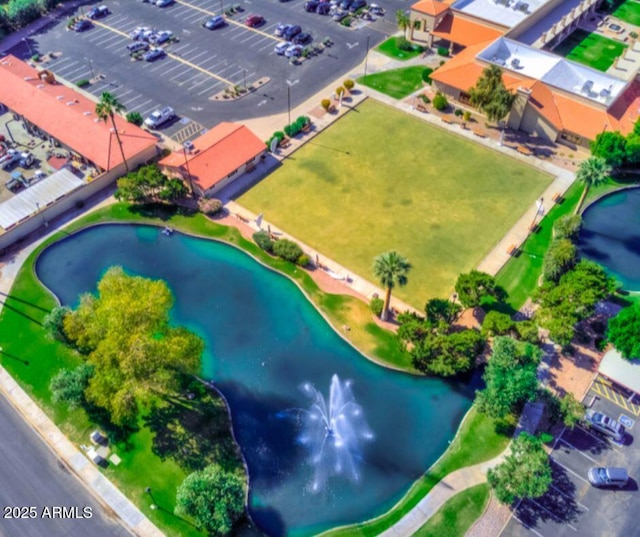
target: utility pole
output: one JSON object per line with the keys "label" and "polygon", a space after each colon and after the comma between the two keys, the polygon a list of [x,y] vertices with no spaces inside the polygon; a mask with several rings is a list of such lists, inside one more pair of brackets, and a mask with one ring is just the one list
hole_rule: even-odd
{"label": "utility pole", "polygon": [[367,72],[368,62],[368,56],[370,40],[370,36],[368,34],[366,44],[365,60],[364,73],[364,82],[366,83]]}
{"label": "utility pole", "polygon": [[290,93],[290,87],[288,83],[287,86],[287,95],[288,115],[288,125],[291,125],[291,112]]}

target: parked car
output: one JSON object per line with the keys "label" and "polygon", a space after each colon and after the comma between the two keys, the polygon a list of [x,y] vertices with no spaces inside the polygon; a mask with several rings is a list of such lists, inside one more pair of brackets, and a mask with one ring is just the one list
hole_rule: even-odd
{"label": "parked car", "polygon": [[358,10],[362,8],[366,7],[367,4],[365,0],[353,0],[349,8],[350,13],[354,13]]}
{"label": "parked car", "polygon": [[586,413],[585,418],[591,428],[603,434],[612,438],[616,441],[621,442],[625,436],[625,429],[623,425],[616,420],[602,413],[592,410],[588,410]]}
{"label": "parked car", "polygon": [[103,5],[94,7],[86,14],[89,19],[94,19],[101,18],[107,16],[110,12],[107,6]]}
{"label": "parked car", "polygon": [[369,7],[369,13],[373,15],[382,16],[385,14],[385,10],[380,6],[378,4],[372,3]]}
{"label": "parked car", "polygon": [[23,168],[27,168],[31,167],[34,163],[35,162],[35,158],[33,154],[29,152],[24,152],[20,154],[19,166]]}
{"label": "parked car", "polygon": [[312,36],[308,33],[304,32],[298,34],[293,38],[292,42],[295,44],[301,45],[305,45],[309,44],[312,40]]}
{"label": "parked car", "polygon": [[261,15],[251,14],[246,18],[245,22],[248,27],[256,27],[264,23],[265,19]]}
{"label": "parked car", "polygon": [[332,17],[333,20],[339,22],[346,18],[348,15],[348,13],[339,9],[339,10],[334,13]]}
{"label": "parked car", "polygon": [[155,33],[149,38],[149,42],[155,45],[159,45],[164,43],[172,39],[175,35],[170,31],[160,31]]}
{"label": "parked car", "polygon": [[227,24],[223,16],[217,15],[219,16],[214,16],[210,18],[204,23],[204,27],[210,30],[218,29],[223,27]]}
{"label": "parked car", "polygon": [[319,3],[316,9],[316,13],[322,15],[327,15],[330,13],[331,9],[331,4],[328,2],[323,2]]}
{"label": "parked car", "polygon": [[295,57],[300,57],[302,53],[303,47],[299,45],[290,45],[285,51],[284,55],[288,58]]}
{"label": "parked car", "polygon": [[292,26],[289,24],[281,23],[277,23],[277,24],[274,30],[274,35],[279,37],[283,35],[283,32],[290,26]]}
{"label": "parked car", "polygon": [[149,48],[149,44],[143,41],[135,41],[135,42],[128,44],[127,47],[129,54],[133,54],[137,52],[143,51],[147,51]]}
{"label": "parked car", "polygon": [[152,30],[148,27],[144,26],[141,26],[137,27],[128,34],[130,38],[135,40],[140,39],[142,35],[146,32],[148,32]]}
{"label": "parked car", "polygon": [[73,26],[73,30],[76,32],[82,32],[89,29],[93,26],[91,22],[87,19],[79,19]]}
{"label": "parked car", "polygon": [[288,42],[279,42],[274,48],[274,52],[279,55],[284,55],[286,50],[292,45]]}
{"label": "parked car", "polygon": [[340,8],[345,11],[348,11],[351,5],[352,1],[353,0],[342,0],[339,5]]}
{"label": "parked car", "polygon": [[168,121],[174,118],[175,114],[174,110],[170,107],[166,107],[160,110],[156,110],[149,115],[144,121],[145,126],[152,128],[157,128]]}
{"label": "parked car", "polygon": [[12,167],[16,163],[20,160],[21,156],[20,155],[20,151],[16,149],[8,149],[6,153],[0,157],[0,164],[2,164],[2,168],[6,170]]}
{"label": "parked car", "polygon": [[175,0],[156,0],[155,5],[159,7],[166,7],[174,3]]}
{"label": "parked car", "polygon": [[145,61],[149,61],[150,62],[165,56],[165,51],[161,48],[151,48],[148,52],[144,53],[143,58]]}
{"label": "parked car", "polygon": [[284,31],[282,36],[285,40],[290,41],[298,34],[302,31],[301,27],[298,25],[292,25]]}
{"label": "parked car", "polygon": [[593,467],[588,470],[588,480],[593,486],[600,487],[614,486],[620,488],[622,488],[626,486],[629,480],[628,472],[625,468],[603,467]]}
{"label": "parked car", "polygon": [[317,0],[307,0],[309,1],[305,2],[304,7],[305,11],[310,12],[315,12],[319,3]]}

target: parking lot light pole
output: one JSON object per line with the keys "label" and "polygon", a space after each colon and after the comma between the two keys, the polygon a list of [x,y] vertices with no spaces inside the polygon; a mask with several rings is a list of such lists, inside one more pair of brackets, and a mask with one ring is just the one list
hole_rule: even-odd
{"label": "parking lot light pole", "polygon": [[224,11],[223,10],[223,0],[220,0],[220,15],[223,15]]}
{"label": "parking lot light pole", "polygon": [[31,57],[35,56],[34,55],[32,47],[29,39],[27,38],[22,38],[22,40],[28,48],[30,56]]}
{"label": "parking lot light pole", "polygon": [[243,69],[243,74],[244,84],[245,92],[247,92],[247,88],[246,75],[247,72],[246,69]]}
{"label": "parking lot light pole", "polygon": [[291,113],[290,94],[290,87],[287,83],[287,95],[288,115],[288,123],[286,124],[290,125],[291,123],[291,118],[290,113]]}
{"label": "parking lot light pole", "polygon": [[366,44],[365,60],[364,71],[364,82],[366,83],[367,72],[368,60],[368,55],[370,43],[370,37],[368,34]]}
{"label": "parking lot light pole", "polygon": [[87,61],[89,66],[92,77],[92,80],[95,80],[96,78],[93,66],[93,62],[91,59],[87,58],[86,59]]}

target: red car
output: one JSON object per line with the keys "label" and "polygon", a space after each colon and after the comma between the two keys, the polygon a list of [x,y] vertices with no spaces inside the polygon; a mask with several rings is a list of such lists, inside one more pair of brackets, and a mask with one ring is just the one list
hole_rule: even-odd
{"label": "red car", "polygon": [[253,14],[248,16],[245,22],[247,26],[252,27],[256,27],[264,23],[265,21],[264,17],[257,15]]}

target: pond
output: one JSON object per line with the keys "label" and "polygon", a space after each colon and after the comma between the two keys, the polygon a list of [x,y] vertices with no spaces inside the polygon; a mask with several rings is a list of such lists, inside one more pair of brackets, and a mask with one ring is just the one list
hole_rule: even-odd
{"label": "pond", "polygon": [[[389,370],[366,359],[335,332],[291,280],[267,268],[242,251],[225,244],[175,233],[167,237],[156,227],[126,225],[106,225],[88,228],[45,249],[35,265],[40,279],[64,304],[75,306],[81,293],[95,292],[97,282],[108,267],[119,264],[129,273],[167,281],[176,298],[171,320],[198,333],[207,341],[202,363],[202,375],[213,381],[229,402],[234,432],[248,466],[250,479],[249,508],[253,519],[268,536],[311,535],[338,525],[366,520],[388,510],[445,450],[472,401],[476,381],[466,383],[419,377]],[[300,416],[313,417],[311,394],[328,399],[330,384],[340,393],[325,404],[349,410],[326,427],[321,443],[344,439],[354,471],[340,471],[341,459],[331,459],[319,487],[316,481],[318,466],[310,456],[309,442],[313,440]],[[344,419],[353,420],[353,429],[363,434],[353,444],[337,421]]]}
{"label": "pond", "polygon": [[624,190],[610,194],[590,205],[583,213],[583,224],[578,243],[578,248],[581,256],[597,262],[603,266],[609,274],[616,278],[627,291],[640,291],[640,188]]}

